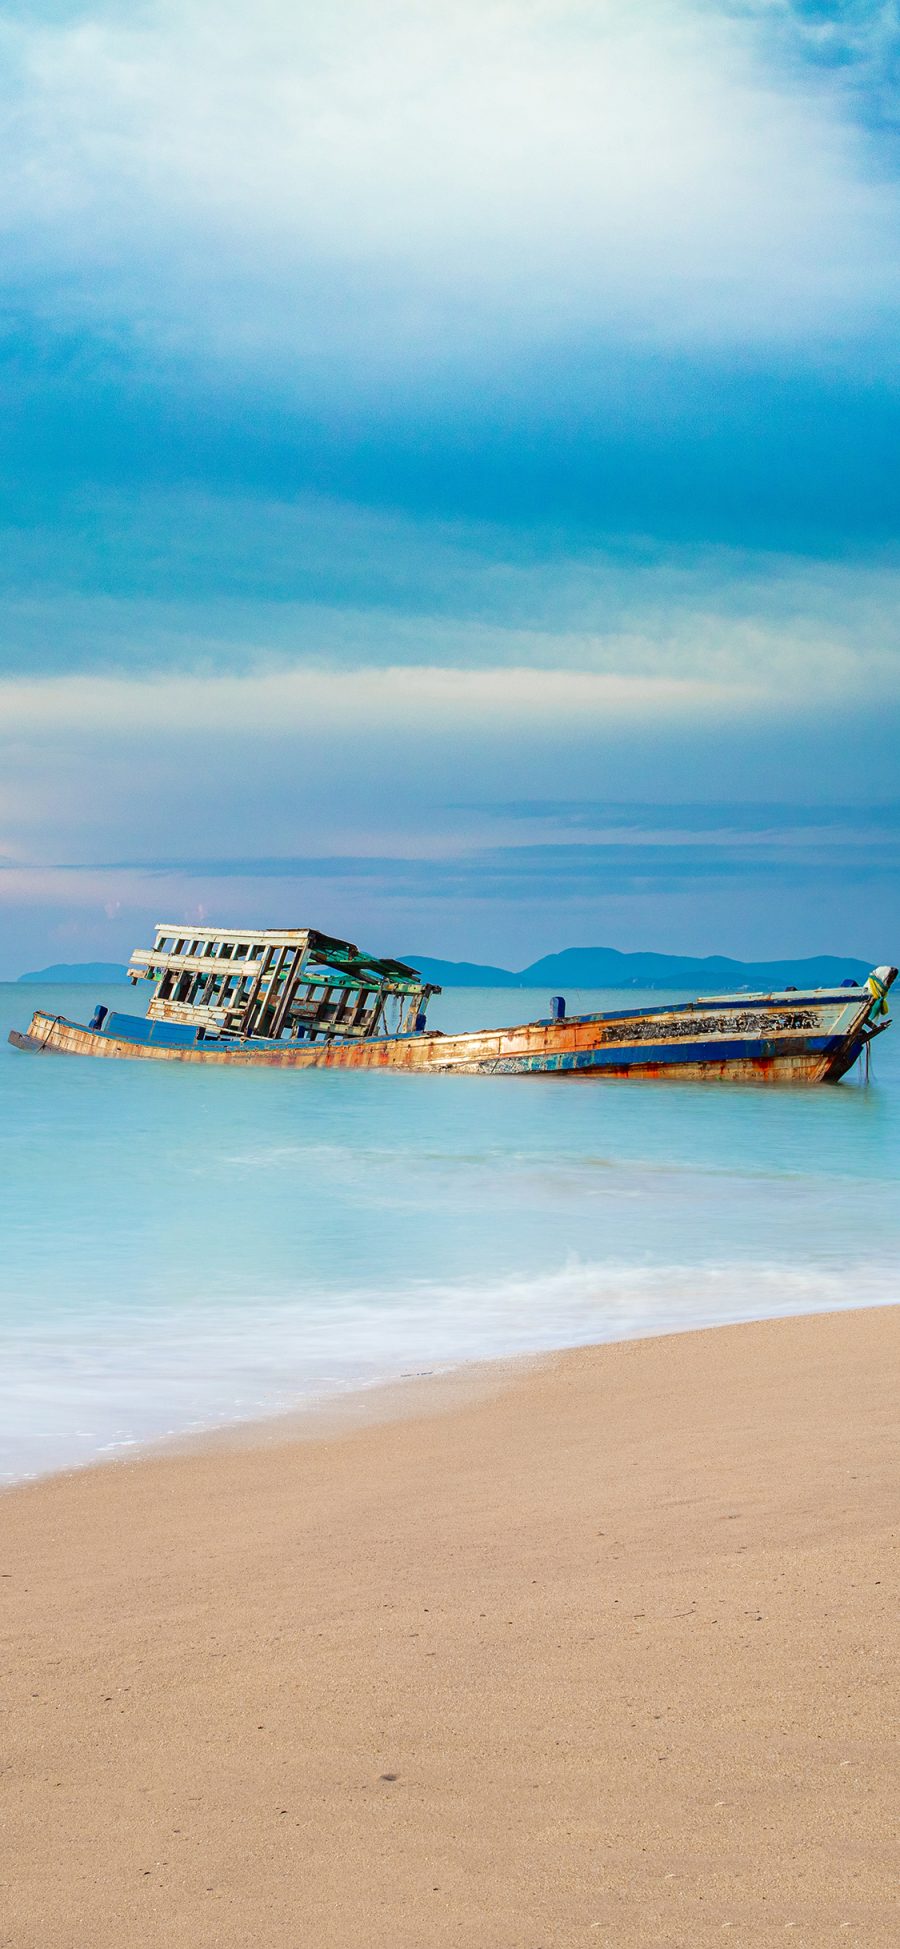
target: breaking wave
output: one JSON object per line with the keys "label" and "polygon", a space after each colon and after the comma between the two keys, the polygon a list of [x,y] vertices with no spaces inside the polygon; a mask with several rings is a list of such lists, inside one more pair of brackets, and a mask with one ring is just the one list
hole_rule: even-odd
{"label": "breaking wave", "polygon": [[27,1323],[7,1335],[7,1355],[0,1385],[0,1480],[8,1481],[127,1452],[136,1445],[270,1416],[376,1382],[462,1363],[756,1319],[890,1303],[898,1296],[898,1266],[866,1261],[814,1268],[779,1262],[641,1266],[573,1261],[546,1275],[479,1281],[410,1282],[403,1288],[294,1291],[223,1302],[219,1294],[196,1295],[173,1314],[155,1315],[146,1307],[111,1326],[108,1315]]}

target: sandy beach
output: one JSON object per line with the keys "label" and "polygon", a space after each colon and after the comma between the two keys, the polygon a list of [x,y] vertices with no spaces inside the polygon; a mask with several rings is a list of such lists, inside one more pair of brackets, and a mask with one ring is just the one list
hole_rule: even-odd
{"label": "sandy beach", "polygon": [[869,1310],[623,1343],[392,1390],[349,1417],[79,1472],[18,1488],[0,1499],[3,1721],[1,1942],[5,1949],[212,1949],[212,1945],[339,1949],[465,1945],[502,1949],[707,1943],[889,1944],[897,1939],[895,1855],[897,1608],[892,1576],[900,1310]]}

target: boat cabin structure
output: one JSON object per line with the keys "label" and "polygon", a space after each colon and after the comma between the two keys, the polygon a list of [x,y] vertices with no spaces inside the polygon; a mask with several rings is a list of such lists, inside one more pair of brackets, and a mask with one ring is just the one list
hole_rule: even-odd
{"label": "boat cabin structure", "polygon": [[358,1040],[423,1031],[428,1000],[439,988],[424,981],[418,971],[400,961],[371,956],[350,943],[310,929],[252,931],[208,928],[188,933],[182,925],[161,924],[156,930],[153,948],[133,952],[127,973],[131,982],[151,981],[156,985],[146,1012],[147,1019],[190,1027],[202,1033],[202,1038],[305,1042],[314,1043],[335,1038]]}

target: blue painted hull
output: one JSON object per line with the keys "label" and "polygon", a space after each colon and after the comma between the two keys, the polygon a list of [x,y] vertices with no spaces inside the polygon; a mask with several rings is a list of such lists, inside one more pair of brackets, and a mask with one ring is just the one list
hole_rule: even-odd
{"label": "blue painted hull", "polygon": [[698,1002],[532,1022],[504,1029],[445,1036],[435,1031],[360,1039],[335,1035],[315,1041],[231,1037],[171,1019],[109,1014],[97,1028],[37,1012],[27,1035],[10,1037],[22,1048],[99,1056],[287,1068],[379,1068],[491,1075],[520,1075],[805,1083],[838,1079],[850,1069],[873,1034],[874,997],[867,989],[705,999]]}

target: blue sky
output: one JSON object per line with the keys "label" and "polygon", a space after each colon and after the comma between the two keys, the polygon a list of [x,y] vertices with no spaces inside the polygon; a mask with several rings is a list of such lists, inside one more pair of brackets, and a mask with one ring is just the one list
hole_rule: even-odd
{"label": "blue sky", "polygon": [[521,963],[575,942],[756,956],[831,950],[897,958],[900,707],[898,468],[900,445],[900,29],[894,4],[792,5],[786,0],[452,0],[337,0],[327,9],[277,1],[79,7],[0,6],[3,277],[0,299],[0,974],[47,960],[123,957],[158,918],[309,922],[378,946]]}

